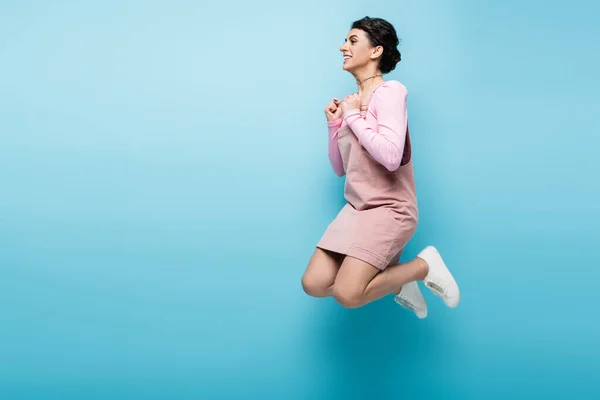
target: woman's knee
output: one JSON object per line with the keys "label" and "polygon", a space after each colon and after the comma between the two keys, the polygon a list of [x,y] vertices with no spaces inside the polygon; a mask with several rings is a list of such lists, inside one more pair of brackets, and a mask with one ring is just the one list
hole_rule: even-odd
{"label": "woman's knee", "polygon": [[364,290],[360,290],[348,286],[340,285],[334,285],[333,290],[333,296],[339,304],[346,308],[356,308],[360,307],[365,304]]}
{"label": "woman's knee", "polygon": [[315,297],[327,297],[330,284],[324,281],[317,276],[310,274],[305,274],[302,278],[301,282],[304,292],[309,295]]}

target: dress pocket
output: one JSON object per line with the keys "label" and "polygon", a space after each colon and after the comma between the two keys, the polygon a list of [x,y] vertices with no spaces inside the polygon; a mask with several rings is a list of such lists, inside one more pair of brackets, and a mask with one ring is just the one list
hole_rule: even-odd
{"label": "dress pocket", "polygon": [[397,253],[398,234],[399,226],[398,222],[394,217],[393,212],[389,209],[385,207],[377,207],[360,211],[360,220],[358,224],[359,231],[357,237],[356,246],[376,256],[382,260],[388,260]]}

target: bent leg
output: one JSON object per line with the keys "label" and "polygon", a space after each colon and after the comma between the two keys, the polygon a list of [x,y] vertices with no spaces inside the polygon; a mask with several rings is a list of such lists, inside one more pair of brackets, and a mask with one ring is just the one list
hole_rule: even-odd
{"label": "bent leg", "polygon": [[316,297],[327,297],[332,295],[332,287],[345,255],[324,250],[320,248],[316,248],[310,260],[306,270],[302,278],[302,285],[305,292],[311,296]]}
{"label": "bent leg", "polygon": [[382,271],[370,264],[355,258],[347,256],[344,260],[336,277],[333,287],[333,295],[340,304],[349,308],[359,307],[390,294],[397,294],[402,286],[409,282],[423,279],[427,276],[428,268],[427,264],[424,260],[417,258],[411,261],[388,267]]}

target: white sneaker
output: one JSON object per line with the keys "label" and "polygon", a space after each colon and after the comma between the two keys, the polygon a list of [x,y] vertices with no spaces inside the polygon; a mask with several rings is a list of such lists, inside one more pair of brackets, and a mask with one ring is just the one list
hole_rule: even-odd
{"label": "white sneaker", "polygon": [[415,312],[416,316],[421,319],[425,318],[427,315],[427,306],[424,298],[422,294],[416,281],[412,281],[402,286],[400,291],[395,297],[395,301],[402,306]]}
{"label": "white sneaker", "polygon": [[440,296],[448,307],[453,308],[458,306],[460,299],[460,294],[458,286],[455,280],[446,266],[435,246],[428,246],[416,256],[428,262],[429,270],[428,274],[423,281],[426,286],[436,295]]}

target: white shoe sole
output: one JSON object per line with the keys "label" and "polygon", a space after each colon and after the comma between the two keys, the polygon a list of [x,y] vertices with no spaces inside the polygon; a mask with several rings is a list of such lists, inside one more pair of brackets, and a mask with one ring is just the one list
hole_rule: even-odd
{"label": "white shoe sole", "polygon": [[[457,283],[447,267],[437,249],[433,246],[428,246],[419,253],[418,257],[424,260],[428,263],[430,272],[423,282],[434,294],[440,297],[448,307],[453,308],[457,307],[460,301],[460,292]],[[429,274],[443,277],[445,282],[445,287],[441,287],[429,279]]]}
{"label": "white shoe sole", "polygon": [[427,306],[424,298],[422,294],[416,281],[407,283],[403,286],[400,292],[394,298],[395,302],[405,308],[410,310],[414,312],[419,319],[423,319],[427,317]]}

